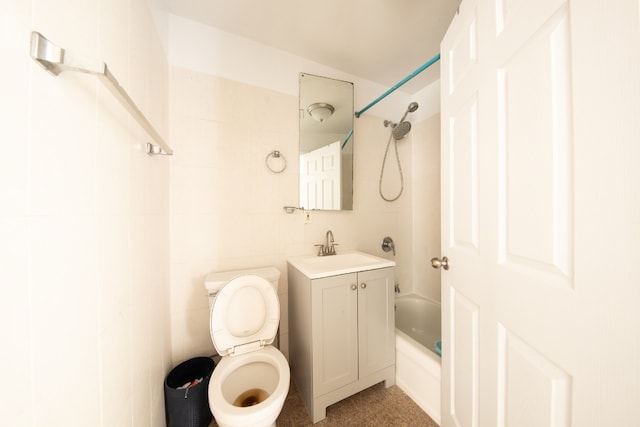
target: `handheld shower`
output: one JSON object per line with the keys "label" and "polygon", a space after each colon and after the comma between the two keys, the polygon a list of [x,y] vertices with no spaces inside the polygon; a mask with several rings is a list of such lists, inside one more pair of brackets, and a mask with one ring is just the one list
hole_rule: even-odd
{"label": "handheld shower", "polygon": [[[383,200],[390,202],[397,200],[403,192],[404,183],[401,164],[397,145],[397,141],[402,139],[411,131],[411,123],[404,120],[409,113],[415,112],[418,108],[418,102],[411,102],[404,114],[398,123],[392,122],[388,120],[384,120],[384,126],[387,127],[391,126],[391,131],[385,152],[380,173],[379,186],[379,193]],[[382,184],[385,166],[389,149],[392,139],[393,139],[400,181],[400,189],[397,195],[394,197],[389,198],[384,195],[382,189]]]}
{"label": "handheld shower", "polygon": [[399,123],[402,123],[405,119],[408,114],[408,113],[412,113],[416,111],[417,110],[419,106],[417,102],[411,102],[408,107],[406,111],[400,120]]}

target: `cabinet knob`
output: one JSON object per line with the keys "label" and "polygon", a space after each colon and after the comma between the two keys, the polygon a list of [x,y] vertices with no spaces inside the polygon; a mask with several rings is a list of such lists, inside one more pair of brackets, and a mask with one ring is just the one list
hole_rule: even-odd
{"label": "cabinet knob", "polygon": [[361,287],[362,289],[366,289],[367,286],[366,283],[361,283]]}
{"label": "cabinet knob", "polygon": [[354,284],[352,284],[351,287],[352,290],[356,290],[357,286]]}

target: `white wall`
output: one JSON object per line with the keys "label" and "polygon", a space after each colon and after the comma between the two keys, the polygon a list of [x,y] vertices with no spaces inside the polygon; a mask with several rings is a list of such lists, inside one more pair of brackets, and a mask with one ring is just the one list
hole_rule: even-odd
{"label": "white wall", "polygon": [[136,102],[163,135],[167,135],[167,64],[145,0],[33,0],[6,0],[0,3],[0,50],[3,56],[0,86],[0,278],[1,285],[0,315],[2,351],[1,377],[5,383],[0,394],[0,425],[15,426],[47,425],[58,426],[164,426],[163,379],[170,367],[169,286],[169,167],[167,158],[150,158],[140,150],[147,137],[93,76],[66,72],[55,78],[28,57],[30,32],[35,29],[77,56],[105,61]]}
{"label": "white wall", "polygon": [[[168,15],[170,34],[168,45],[169,63],[175,66],[225,78],[272,90],[298,97],[298,78],[300,71],[353,82],[355,109],[360,110],[389,88],[313,61],[222,31],[188,19],[173,15]],[[365,113],[396,120],[411,100],[433,96],[433,90],[422,92],[412,96],[397,90]],[[439,91],[435,97],[431,97],[439,107]]]}
{"label": "white wall", "polygon": [[[375,111],[389,111],[389,119],[398,120],[412,98],[422,103],[422,115],[430,117],[439,103],[439,85],[427,88],[415,97],[398,92],[355,121],[354,211],[312,213],[312,224],[304,224],[302,213],[284,214],[282,206],[298,204],[298,73],[302,71],[355,82],[356,104],[364,106],[386,89],[329,68],[175,16],[170,16],[170,115],[171,141],[176,153],[171,160],[171,312],[174,362],[214,352],[208,329],[209,310],[203,280],[208,272],[269,265],[275,265],[282,273],[280,284],[282,350],[288,354],[288,326],[286,260],[288,256],[315,253],[314,244],[323,243],[327,229],[333,230],[339,250],[357,249],[397,260],[397,279],[407,292],[413,289],[414,236],[413,229],[415,200],[411,193],[422,191],[422,182],[415,183],[412,174],[416,166],[412,160],[416,132],[398,144],[406,186],[398,202],[388,203],[378,195],[379,174],[389,133]],[[400,189],[395,154],[391,148],[385,173],[385,187],[391,194]],[[281,174],[273,174],[265,167],[265,157],[273,150],[278,150],[287,158],[288,168]],[[396,257],[382,251],[380,245],[386,235],[394,238],[398,252]],[[419,126],[423,138],[437,139],[433,126]],[[439,299],[439,291],[426,296]]]}
{"label": "white wall", "polygon": [[[6,64],[0,82],[0,152],[0,280],[4,291],[1,305],[3,354],[2,376],[8,386],[0,395],[0,425],[164,425],[162,380],[175,361],[212,351],[208,333],[206,299],[201,281],[208,271],[272,264],[282,270],[283,346],[287,353],[286,256],[314,252],[313,244],[321,242],[327,229],[333,229],[341,250],[356,248],[389,257],[380,250],[381,239],[388,234],[398,240],[398,279],[411,282],[406,242],[412,231],[402,214],[415,203],[409,196],[391,205],[377,195],[379,170],[388,136],[377,114],[387,111],[392,119],[401,114],[411,97],[398,92],[356,121],[355,200],[352,212],[313,212],[313,223],[304,225],[301,214],[286,215],[281,208],[297,202],[297,77],[300,70],[356,81],[356,105],[364,105],[385,89],[299,58],[283,60],[280,51],[265,58],[283,64],[288,72],[261,73],[261,64],[250,64],[253,71],[238,81],[215,75],[208,70],[189,71],[179,64],[171,67],[171,115],[167,107],[169,71],[146,1],[6,1],[0,7],[0,43]],[[176,150],[174,158],[148,157],[141,150],[148,138],[93,76],[66,72],[52,77],[28,57],[30,31],[37,30],[77,56],[104,60],[145,114]],[[264,168],[264,157],[275,148],[285,153],[290,164],[283,174],[276,175]],[[406,173],[411,174],[411,140],[399,146]],[[248,48],[235,66],[246,66],[252,51]],[[161,36],[176,41],[168,28],[160,28]],[[156,25],[170,24],[172,20],[156,16]]]}
{"label": "white wall", "polygon": [[[269,265],[275,265],[282,273],[279,292],[282,306],[281,340],[286,354],[288,339],[286,258],[292,255],[315,253],[314,243],[323,243],[327,229],[333,230],[339,250],[359,248],[381,255],[380,243],[385,234],[394,235],[397,206],[377,202],[377,170],[386,141],[384,133],[372,131],[374,127],[383,129],[380,120],[364,117],[356,123],[356,159],[356,164],[371,165],[365,169],[356,167],[354,212],[312,212],[312,224],[304,224],[302,213],[286,214],[281,207],[296,204],[298,195],[298,110],[297,97],[181,68],[171,67],[171,140],[176,153],[171,160],[171,285],[173,356],[176,362],[193,356],[213,354],[208,328],[208,305],[203,279],[208,272]],[[275,148],[287,158],[288,166],[282,174],[275,174],[267,169],[264,158]],[[367,210],[366,205],[376,205],[374,213]],[[373,182],[376,190],[372,192],[366,190]]]}
{"label": "white wall", "polygon": [[[431,268],[430,258],[446,255],[441,253],[441,233],[440,224],[441,208],[440,199],[440,114],[436,114],[416,124],[413,130],[414,134],[414,155],[412,159],[414,170],[412,179],[415,183],[416,190],[412,194],[414,205],[412,222],[413,250],[414,258],[411,265],[413,273],[413,292],[435,301],[441,301],[440,278],[441,271]],[[401,290],[405,292],[402,285]]]}

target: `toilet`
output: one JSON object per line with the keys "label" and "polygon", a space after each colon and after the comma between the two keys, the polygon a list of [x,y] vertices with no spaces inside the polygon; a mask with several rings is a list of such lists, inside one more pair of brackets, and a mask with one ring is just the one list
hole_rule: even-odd
{"label": "toilet", "polygon": [[214,370],[209,383],[208,392],[209,406],[219,426],[249,427],[275,426],[275,422],[282,409],[289,388],[290,372],[287,360],[279,350],[271,345],[276,337],[280,318],[280,310],[277,292],[280,271],[273,267],[212,273],[205,277],[205,285],[209,295],[211,339],[221,359]]}

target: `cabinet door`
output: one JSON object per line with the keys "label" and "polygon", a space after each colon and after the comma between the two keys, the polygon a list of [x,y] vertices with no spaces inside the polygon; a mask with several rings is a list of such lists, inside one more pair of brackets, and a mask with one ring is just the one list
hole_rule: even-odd
{"label": "cabinet door", "polygon": [[358,380],[357,327],[358,318],[357,313],[358,308],[357,275],[353,274],[344,275],[312,280],[311,288],[312,311],[313,375],[313,395],[317,397]]}
{"label": "cabinet door", "polygon": [[358,273],[358,309],[359,339],[359,364],[360,370],[359,377],[363,378],[372,373],[394,364],[395,360],[395,328],[394,305],[394,272],[392,267],[383,269],[367,271]]}

